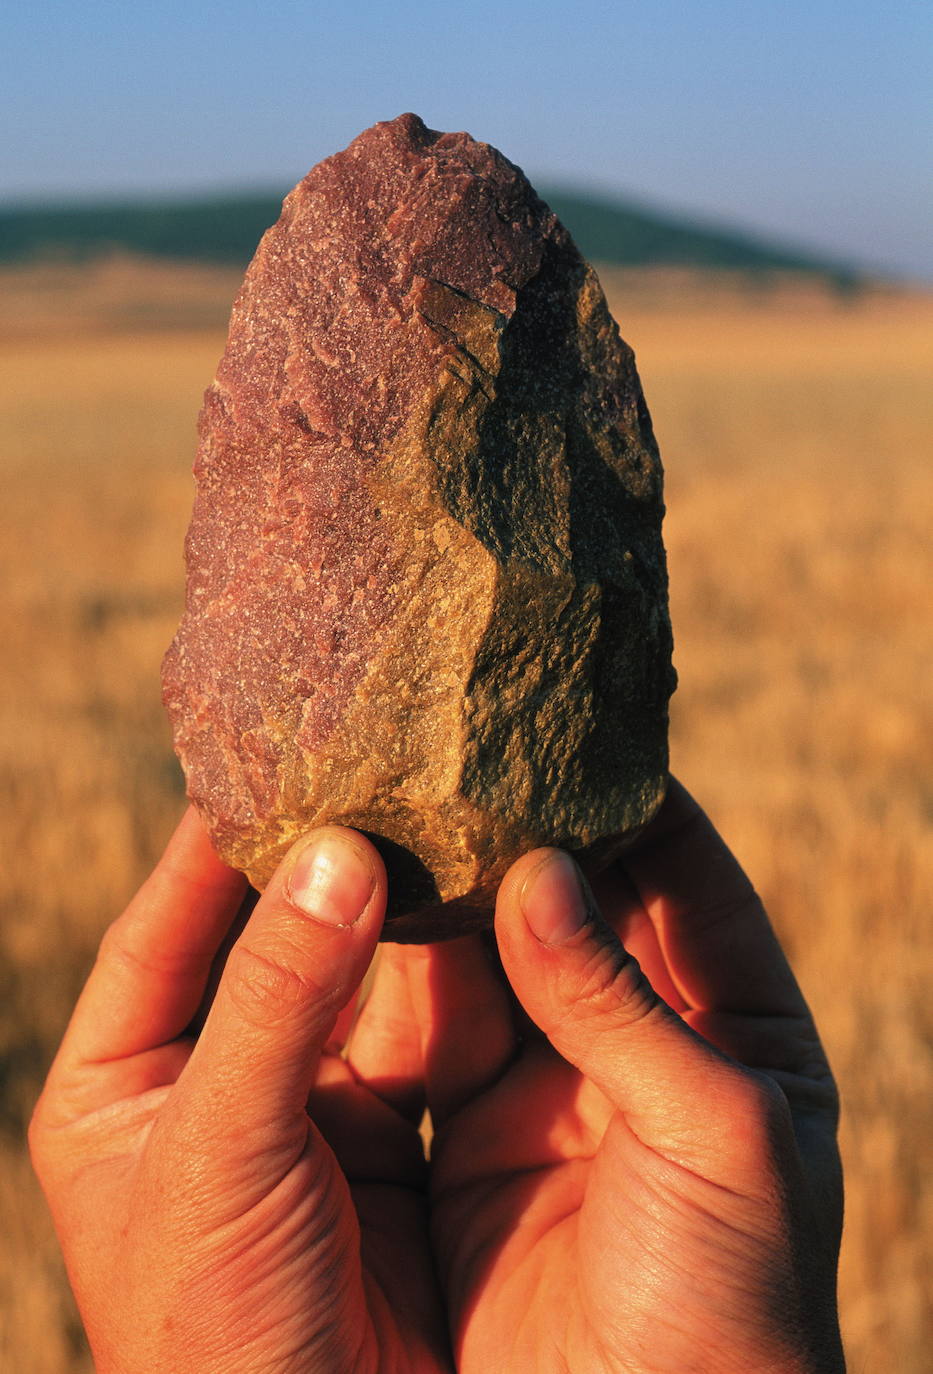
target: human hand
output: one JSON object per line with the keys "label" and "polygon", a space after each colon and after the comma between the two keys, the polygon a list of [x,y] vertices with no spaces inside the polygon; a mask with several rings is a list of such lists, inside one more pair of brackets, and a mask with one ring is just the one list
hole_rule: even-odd
{"label": "human hand", "polygon": [[[295,847],[283,863],[225,959],[247,885],[215,857],[193,810],[188,812],[154,874],[106,936],[34,1115],[30,1136],[34,1162],[49,1201],[99,1374],[298,1374],[302,1371],[433,1373],[450,1368],[446,1332],[427,1242],[419,1083],[383,1054],[382,1006],[391,1023],[392,1007],[376,994],[355,1041],[356,1066],[340,1056],[356,990],[373,954],[385,907],[385,873],[371,845],[351,832],[325,828]],[[323,865],[309,871],[312,853]]]}
{"label": "human hand", "polygon": [[495,928],[502,965],[523,1010],[517,1007],[479,938],[392,952],[393,978],[405,971],[436,1134],[432,1152],[432,1227],[459,1371],[582,1374],[758,1373],[819,1374],[844,1368],[835,1310],[835,1278],[841,1222],[841,1174],[835,1142],[837,1094],[810,1015],[749,882],[696,804],[675,782],[661,813],[637,849],[594,883],[600,913],[566,857],[539,850],[514,865],[500,891]]}

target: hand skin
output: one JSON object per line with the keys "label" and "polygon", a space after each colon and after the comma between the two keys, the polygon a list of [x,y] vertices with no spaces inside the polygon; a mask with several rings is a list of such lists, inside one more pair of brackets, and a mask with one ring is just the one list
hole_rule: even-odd
{"label": "hand skin", "polygon": [[[291,853],[247,922],[212,995],[225,938],[243,894],[242,882],[214,858],[193,814],[186,818],[155,874],[108,935],[37,1108],[30,1139],[100,1372],[447,1371],[481,1374],[637,1374],[829,1374],[844,1369],[835,1311],[835,1276],[842,1217],[835,1089],[808,1011],[753,890],[697,805],[677,784],[640,845],[588,888],[557,850],[526,854],[505,877],[495,914],[499,961],[481,936],[432,947],[383,947],[372,992],[348,1036],[353,994],[373,950],[385,900],[384,873],[374,850],[354,832],[329,829],[331,890],[311,889],[311,919],[296,908],[294,868],[315,837]],[[432,1115],[430,1248],[418,1121],[426,1099]],[[372,886],[362,916],[336,928],[320,919],[337,900]],[[446,1297],[445,1314],[433,1277],[436,1264]]]}
{"label": "hand skin", "polygon": [[835,1286],[842,1213],[841,1171],[835,1140],[838,1106],[834,1084],[810,1015],[754,890],[702,811],[677,782],[637,848],[587,888],[578,888],[575,865],[551,850],[522,857],[505,878],[496,909],[496,936],[506,983],[479,937],[432,947],[387,949],[393,978],[405,970],[412,1009],[396,1018],[396,1058],[421,1065],[436,1133],[432,1150],[432,1231],[458,1370],[465,1374],[609,1374],[836,1374],[844,1368],[836,1311]]}
{"label": "hand skin", "polygon": [[[303,1374],[307,1372],[430,1374],[451,1369],[446,1329],[429,1250],[424,1189],[426,1169],[418,1126],[396,1110],[392,1087],[353,1074],[339,1055],[352,997],[371,960],[384,914],[385,873],[373,848],[351,831],[319,830],[288,855],[233,946],[206,1015],[223,944],[246,891],[245,880],[217,860],[194,812],[189,810],[153,875],[107,934],[34,1114],[29,1136],[34,1164],[47,1195],[99,1374]],[[315,849],[323,861],[299,907],[304,862]]]}

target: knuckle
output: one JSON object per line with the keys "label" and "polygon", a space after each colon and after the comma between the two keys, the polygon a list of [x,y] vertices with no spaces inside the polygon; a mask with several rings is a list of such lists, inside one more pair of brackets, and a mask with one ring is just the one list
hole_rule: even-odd
{"label": "knuckle", "polygon": [[41,1176],[44,1170],[47,1136],[45,1111],[46,1105],[43,1094],[38,1100],[33,1110],[27,1129],[27,1143],[30,1157],[37,1174]]}
{"label": "knuckle", "polygon": [[324,1013],[336,1010],[339,1000],[339,989],[330,986],[280,957],[240,943],[231,953],[223,978],[227,995],[239,1015],[250,1024],[262,1029],[289,1020],[314,1008]]}
{"label": "knuckle", "polygon": [[812,1079],[816,1092],[822,1096],[822,1104],[832,1123],[834,1129],[838,1128],[841,1114],[841,1103],[839,1090],[836,1079],[829,1066],[824,1062],[814,1073]]}
{"label": "knuckle", "polygon": [[788,1038],[787,1067],[820,1090],[826,1099],[838,1107],[839,1097],[837,1084],[820,1037],[809,1016],[796,1018]]}
{"label": "knuckle", "polygon": [[756,1071],[751,1074],[751,1084],[747,1091],[752,1109],[766,1127],[780,1127],[789,1122],[789,1109],[786,1096],[773,1078],[766,1074]]}
{"label": "knuckle", "polygon": [[97,957],[98,963],[122,966],[132,974],[143,974],[149,976],[175,976],[180,972],[179,961],[156,946],[150,948],[142,947],[135,941],[121,918],[108,927],[101,940]]}
{"label": "knuckle", "polygon": [[774,1156],[776,1149],[785,1146],[793,1137],[793,1121],[787,1097],[776,1081],[766,1074],[755,1070],[745,1069],[732,1088],[733,1121],[736,1127],[733,1140],[743,1154],[763,1163]]}
{"label": "knuckle", "polygon": [[599,940],[587,953],[581,967],[577,969],[572,988],[565,985],[563,993],[562,1020],[572,1020],[577,1024],[585,1022],[595,1027],[628,1027],[642,1020],[660,1005],[659,999],[643,974],[637,962],[613,936]]}
{"label": "knuckle", "polygon": [[59,1140],[61,1133],[60,1105],[51,1095],[46,1086],[35,1104],[26,1131],[26,1142],[30,1160],[35,1174],[45,1188],[61,1170],[62,1156]]}
{"label": "knuckle", "polygon": [[743,920],[761,909],[761,900],[752,883],[740,869],[728,874],[728,882],[723,884],[722,893],[703,902],[691,916],[691,926],[697,937],[708,939],[721,931],[728,931],[737,927]]}

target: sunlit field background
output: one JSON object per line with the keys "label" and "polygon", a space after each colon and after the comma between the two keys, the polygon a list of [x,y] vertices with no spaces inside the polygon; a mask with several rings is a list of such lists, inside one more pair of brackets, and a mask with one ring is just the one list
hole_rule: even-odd
{"label": "sunlit field background", "polygon": [[[852,1372],[919,1374],[930,1367],[933,1221],[933,1000],[929,909],[933,883],[933,300],[887,290],[843,298],[801,282],[765,290],[730,279],[645,273],[604,277],[622,333],[634,347],[667,468],[668,541],[679,687],[673,706],[672,766],[708,808],[759,886],[814,1008],[842,1088],[848,1192],[841,1286],[843,1328]],[[159,662],[178,618],[183,592],[182,541],[189,511],[196,411],[219,355],[236,272],[114,259],[80,268],[58,264],[3,270],[0,285],[0,435],[2,470],[0,729],[3,918],[0,945],[0,1368],[13,1374],[71,1374],[92,1368],[22,1139],[28,1115],[102,931],[155,860],[184,802],[159,698]]]}

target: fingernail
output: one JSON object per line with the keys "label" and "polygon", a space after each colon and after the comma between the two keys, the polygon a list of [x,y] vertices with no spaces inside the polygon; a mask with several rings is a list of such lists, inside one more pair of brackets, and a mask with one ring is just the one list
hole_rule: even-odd
{"label": "fingernail", "polygon": [[367,906],[375,886],[375,876],[365,858],[353,843],[328,833],[313,840],[300,852],[287,883],[288,895],[294,904],[314,919],[331,926],[349,926],[359,918]]}
{"label": "fingernail", "polygon": [[546,944],[558,945],[566,942],[586,924],[589,918],[589,908],[579,869],[568,853],[556,851],[538,865],[527,878],[520,894],[520,905],[528,925],[538,940]]}

